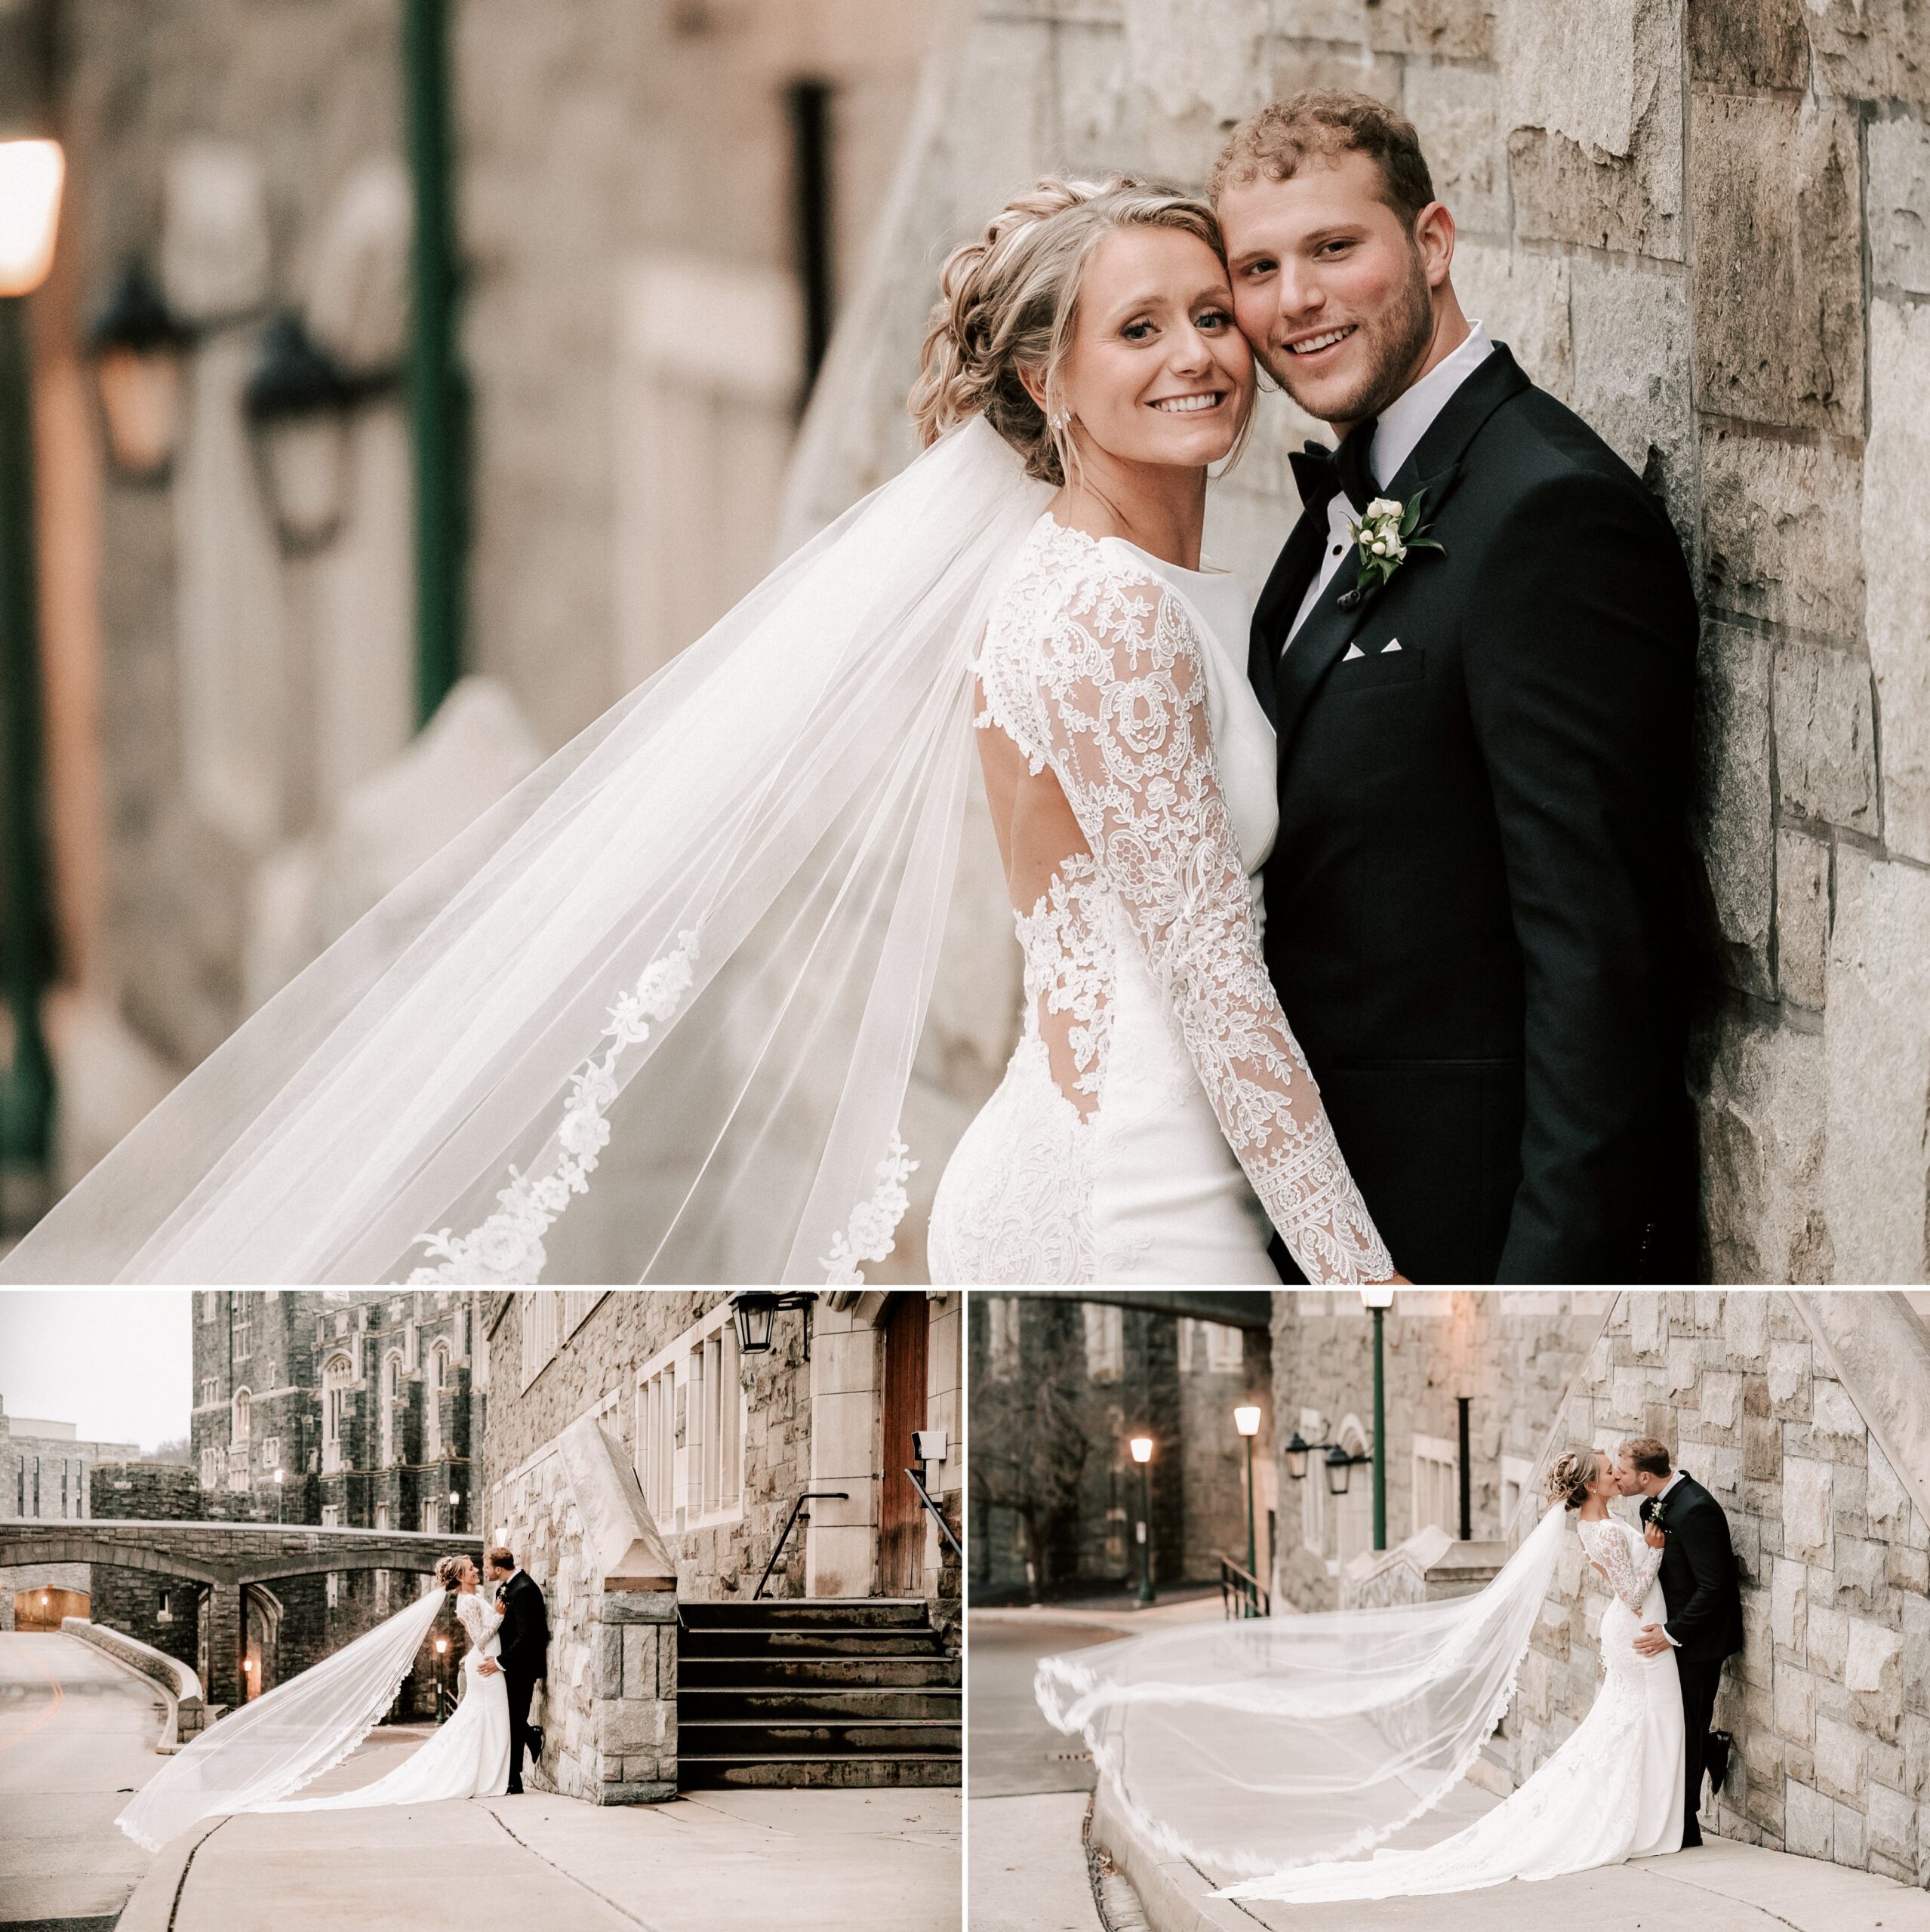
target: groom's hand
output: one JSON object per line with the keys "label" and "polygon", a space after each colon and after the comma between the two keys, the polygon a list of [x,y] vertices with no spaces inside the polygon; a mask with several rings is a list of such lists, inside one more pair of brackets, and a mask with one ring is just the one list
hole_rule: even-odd
{"label": "groom's hand", "polygon": [[1642,1625],[1639,1633],[1633,1642],[1633,1647],[1639,1654],[1646,1657],[1659,1655],[1671,1647],[1661,1626],[1653,1623]]}
{"label": "groom's hand", "polygon": [[494,1660],[485,1660],[478,1666],[478,1675],[484,1676],[500,1674],[500,1666]]}

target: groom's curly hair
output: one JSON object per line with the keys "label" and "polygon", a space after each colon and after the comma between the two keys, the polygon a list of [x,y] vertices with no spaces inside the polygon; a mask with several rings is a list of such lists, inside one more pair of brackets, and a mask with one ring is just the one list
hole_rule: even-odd
{"label": "groom's curly hair", "polygon": [[1624,1441],[1621,1452],[1637,1472],[1664,1478],[1670,1475],[1673,1466],[1670,1450],[1658,1438],[1643,1435]]}
{"label": "groom's curly hair", "polygon": [[1373,161],[1381,178],[1382,198],[1409,227],[1436,198],[1431,174],[1414,125],[1396,111],[1365,93],[1340,89],[1305,90],[1262,109],[1236,128],[1213,168],[1208,192],[1216,207],[1225,189],[1257,180],[1280,183],[1294,177],[1311,159],[1331,164],[1341,154],[1359,152]]}

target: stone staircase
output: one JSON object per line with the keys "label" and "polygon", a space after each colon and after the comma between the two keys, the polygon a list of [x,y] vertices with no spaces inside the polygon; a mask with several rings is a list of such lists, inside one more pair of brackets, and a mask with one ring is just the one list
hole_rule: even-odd
{"label": "stone staircase", "polygon": [[962,1774],[962,1662],[932,1626],[925,1599],[806,1599],[681,1603],[678,1669],[679,1782],[685,1789],[725,1786],[958,1786]]}

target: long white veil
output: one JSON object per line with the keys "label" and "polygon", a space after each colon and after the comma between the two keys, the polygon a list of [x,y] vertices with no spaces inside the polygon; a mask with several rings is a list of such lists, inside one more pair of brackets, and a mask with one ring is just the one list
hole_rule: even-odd
{"label": "long white veil", "polygon": [[969,654],[1003,569],[1051,493],[980,419],[953,432],[783,564],[699,641],[612,709],[396,890],[188,1078],[0,1263],[0,1280],[371,1283],[402,1276],[482,1283],[850,1280],[891,1248],[909,1168],[898,1121],[938,959],[973,761]]}
{"label": "long white veil", "polygon": [[1035,1683],[1039,1706],[1057,1729],[1085,1737],[1098,1772],[1135,1828],[1166,1857],[1188,1858],[1222,1881],[1366,1853],[1441,1801],[1463,1777],[1506,1710],[1564,1538],[1566,1512],[1551,1508],[1486,1588],[1473,1595],[1415,1604],[1177,1626],[1042,1660]]}
{"label": "long white veil", "polygon": [[433,1589],[341,1650],[219,1719],[171,1759],[118,1816],[115,1823],[135,1842],[154,1852],[205,1817],[239,1811],[289,1797],[345,1758],[387,1711],[448,1592]]}

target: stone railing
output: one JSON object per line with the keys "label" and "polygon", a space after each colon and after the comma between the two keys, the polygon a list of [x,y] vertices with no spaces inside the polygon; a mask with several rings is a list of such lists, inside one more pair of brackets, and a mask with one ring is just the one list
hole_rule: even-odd
{"label": "stone railing", "polygon": [[180,1749],[222,1713],[223,1706],[208,1707],[197,1674],[172,1657],[131,1636],[83,1617],[69,1617],[62,1620],[63,1634],[91,1644],[152,1681],[164,1693],[168,1705],[168,1717],[156,1749],[165,1754]]}
{"label": "stone railing", "polygon": [[1457,1541],[1438,1527],[1428,1526],[1387,1552],[1362,1553],[1344,1566],[1341,1577],[1340,1604],[1343,1610],[1412,1604],[1467,1594],[1482,1589],[1498,1574],[1507,1558],[1507,1546],[1500,1541]]}

